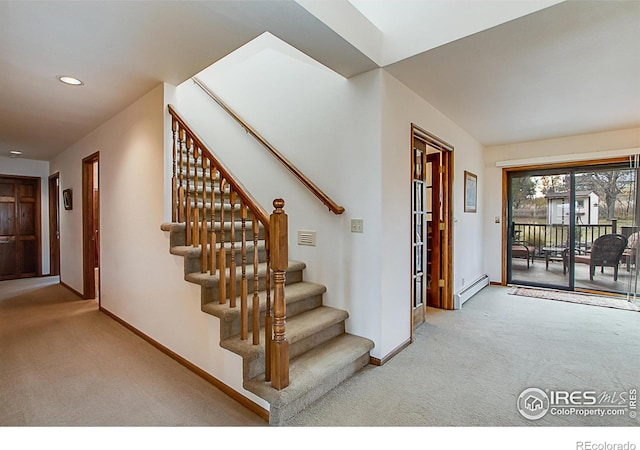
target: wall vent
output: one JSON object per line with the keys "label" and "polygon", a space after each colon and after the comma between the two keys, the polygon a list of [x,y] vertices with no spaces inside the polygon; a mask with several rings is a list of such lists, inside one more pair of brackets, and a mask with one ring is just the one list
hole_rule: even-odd
{"label": "wall vent", "polygon": [[316,231],[300,230],[298,230],[298,245],[311,246],[316,246]]}

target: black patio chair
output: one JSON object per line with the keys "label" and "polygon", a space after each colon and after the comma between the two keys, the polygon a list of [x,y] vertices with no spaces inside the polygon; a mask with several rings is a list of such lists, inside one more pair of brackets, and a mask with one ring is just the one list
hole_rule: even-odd
{"label": "black patio chair", "polygon": [[589,253],[582,255],[575,255],[575,262],[578,263],[588,264],[590,267],[590,280],[593,280],[596,266],[601,266],[601,273],[604,273],[604,267],[613,267],[614,271],[614,280],[617,281],[618,273],[618,268],[622,254],[627,246],[628,239],[623,235],[619,234],[607,234],[599,237],[594,241]]}

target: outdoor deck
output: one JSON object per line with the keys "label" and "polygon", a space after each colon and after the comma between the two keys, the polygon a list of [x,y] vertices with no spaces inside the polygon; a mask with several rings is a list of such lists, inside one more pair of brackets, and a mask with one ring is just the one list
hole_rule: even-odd
{"label": "outdoor deck", "polygon": [[[592,282],[589,278],[589,266],[585,264],[575,264],[575,288],[610,292],[615,293],[623,293],[636,291],[636,270],[634,266],[628,272],[626,265],[621,263],[618,270],[618,280],[614,282],[614,268],[605,266],[603,274],[598,266]],[[530,262],[528,267],[525,259],[513,258],[512,267],[512,284],[529,284],[553,287],[569,287],[569,270],[563,275],[563,261],[549,261],[548,270],[544,259],[536,258],[534,262]],[[640,281],[638,286],[640,290]]]}

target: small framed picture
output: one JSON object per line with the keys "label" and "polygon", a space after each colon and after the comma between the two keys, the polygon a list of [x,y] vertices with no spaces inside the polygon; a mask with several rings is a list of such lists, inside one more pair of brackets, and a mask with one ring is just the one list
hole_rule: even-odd
{"label": "small framed picture", "polygon": [[477,176],[471,172],[465,171],[464,174],[464,212],[477,213]]}
{"label": "small framed picture", "polygon": [[66,189],[64,190],[63,191],[63,203],[65,210],[72,210],[72,190],[70,189]]}

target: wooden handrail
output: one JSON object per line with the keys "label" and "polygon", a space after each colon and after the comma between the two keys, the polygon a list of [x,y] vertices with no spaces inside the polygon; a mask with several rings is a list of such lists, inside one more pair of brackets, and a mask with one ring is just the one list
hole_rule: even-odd
{"label": "wooden handrail", "polygon": [[191,79],[223,109],[230,115],[251,135],[280,162],[328,208],[332,212],[337,215],[342,214],[346,209],[339,205],[327,195],[274,147],[254,129],[248,124],[237,114],[207,86],[196,76]]}

